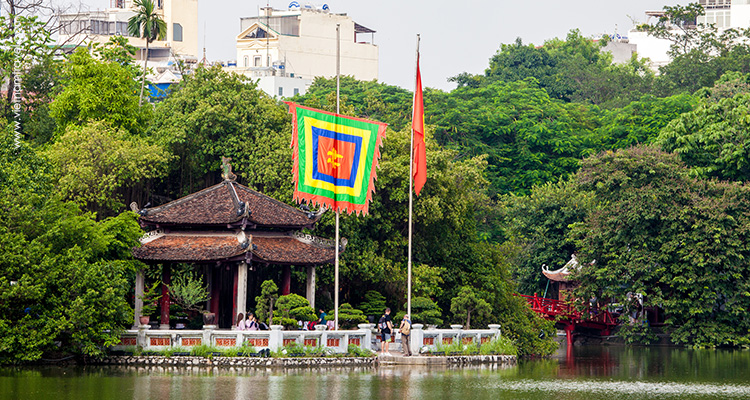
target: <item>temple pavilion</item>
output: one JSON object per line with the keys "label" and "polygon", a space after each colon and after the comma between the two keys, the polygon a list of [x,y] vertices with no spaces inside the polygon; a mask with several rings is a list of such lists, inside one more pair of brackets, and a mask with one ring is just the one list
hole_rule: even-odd
{"label": "temple pavilion", "polygon": [[[238,313],[248,311],[248,281],[259,268],[281,268],[281,282],[277,282],[282,295],[290,293],[292,267],[306,269],[306,297],[314,309],[315,305],[315,282],[316,266],[334,262],[335,250],[333,241],[318,238],[301,232],[304,228],[313,229],[324,212],[305,212],[235,182],[236,177],[225,162],[223,182],[157,207],[138,209],[134,203],[130,207],[139,214],[139,222],[147,232],[142,238],[140,247],[133,249],[133,255],[142,262],[162,265],[161,329],[169,329],[169,293],[166,285],[170,283],[172,265],[179,263],[200,264],[210,292],[207,310],[214,314],[219,328],[231,328]],[[136,325],[142,302],[138,299],[144,288],[144,278],[142,270],[136,277]],[[346,243],[342,240],[341,252]]]}

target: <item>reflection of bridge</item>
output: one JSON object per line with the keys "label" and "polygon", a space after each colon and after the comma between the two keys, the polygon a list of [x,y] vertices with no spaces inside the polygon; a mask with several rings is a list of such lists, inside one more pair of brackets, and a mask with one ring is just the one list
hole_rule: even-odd
{"label": "reflection of bridge", "polygon": [[519,297],[525,298],[532,310],[539,314],[544,318],[553,321],[557,324],[562,325],[566,333],[568,346],[573,344],[573,333],[576,327],[581,327],[598,330],[602,336],[606,336],[610,334],[613,327],[617,324],[615,319],[609,311],[603,309],[591,308],[583,312],[579,311],[568,302],[552,299],[542,297],[538,297],[535,292],[534,296],[518,294]]}

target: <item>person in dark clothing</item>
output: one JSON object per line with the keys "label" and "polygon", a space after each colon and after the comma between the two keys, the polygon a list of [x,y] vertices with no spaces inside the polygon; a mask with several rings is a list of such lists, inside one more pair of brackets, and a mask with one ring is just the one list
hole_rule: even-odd
{"label": "person in dark clothing", "polygon": [[384,313],[381,317],[378,324],[378,328],[380,329],[381,337],[381,354],[390,355],[389,350],[389,342],[393,328],[392,319],[390,315],[391,311],[390,308],[386,308]]}

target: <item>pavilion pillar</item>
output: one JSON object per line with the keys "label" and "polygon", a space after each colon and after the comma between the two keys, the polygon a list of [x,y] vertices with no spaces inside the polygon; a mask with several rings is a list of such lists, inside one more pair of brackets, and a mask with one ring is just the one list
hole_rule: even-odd
{"label": "pavilion pillar", "polygon": [[313,265],[307,267],[306,293],[306,297],[311,307],[317,312],[317,309],[315,309],[315,301],[316,267]]}
{"label": "pavilion pillar", "polygon": [[291,290],[290,291],[291,285],[291,266],[287,265],[283,267],[282,271],[281,294],[286,295],[290,294]]}
{"label": "pavilion pillar", "polygon": [[143,269],[139,269],[136,271],[135,282],[135,288],[134,311],[134,323],[132,329],[137,329],[140,324],[139,318],[142,312],[143,306],[143,301],[142,297],[144,292],[145,280],[145,275]]}
{"label": "pavilion pillar", "polygon": [[[236,306],[237,308],[236,313],[247,313],[247,307],[246,303],[247,295],[247,288],[248,266],[246,262],[240,262],[238,266],[237,273],[237,289]],[[236,324],[236,314],[233,322]]]}
{"label": "pavilion pillar", "polygon": [[165,263],[162,268],[162,281],[161,292],[162,296],[160,301],[161,309],[160,329],[168,330],[170,328],[169,321],[169,312],[170,298],[168,286],[171,282],[171,271],[170,264]]}

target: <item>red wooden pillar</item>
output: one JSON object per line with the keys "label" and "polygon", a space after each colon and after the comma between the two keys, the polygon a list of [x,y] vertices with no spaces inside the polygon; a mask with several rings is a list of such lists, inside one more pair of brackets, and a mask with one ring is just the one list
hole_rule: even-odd
{"label": "red wooden pillar", "polygon": [[282,295],[286,295],[290,294],[291,280],[291,266],[287,266],[289,265],[283,267],[282,272],[281,293]]}
{"label": "red wooden pillar", "polygon": [[162,279],[161,294],[162,294],[160,306],[161,306],[160,329],[169,329],[169,313],[170,297],[169,293],[168,286],[171,282],[171,271],[170,264],[164,264],[162,270]]}

